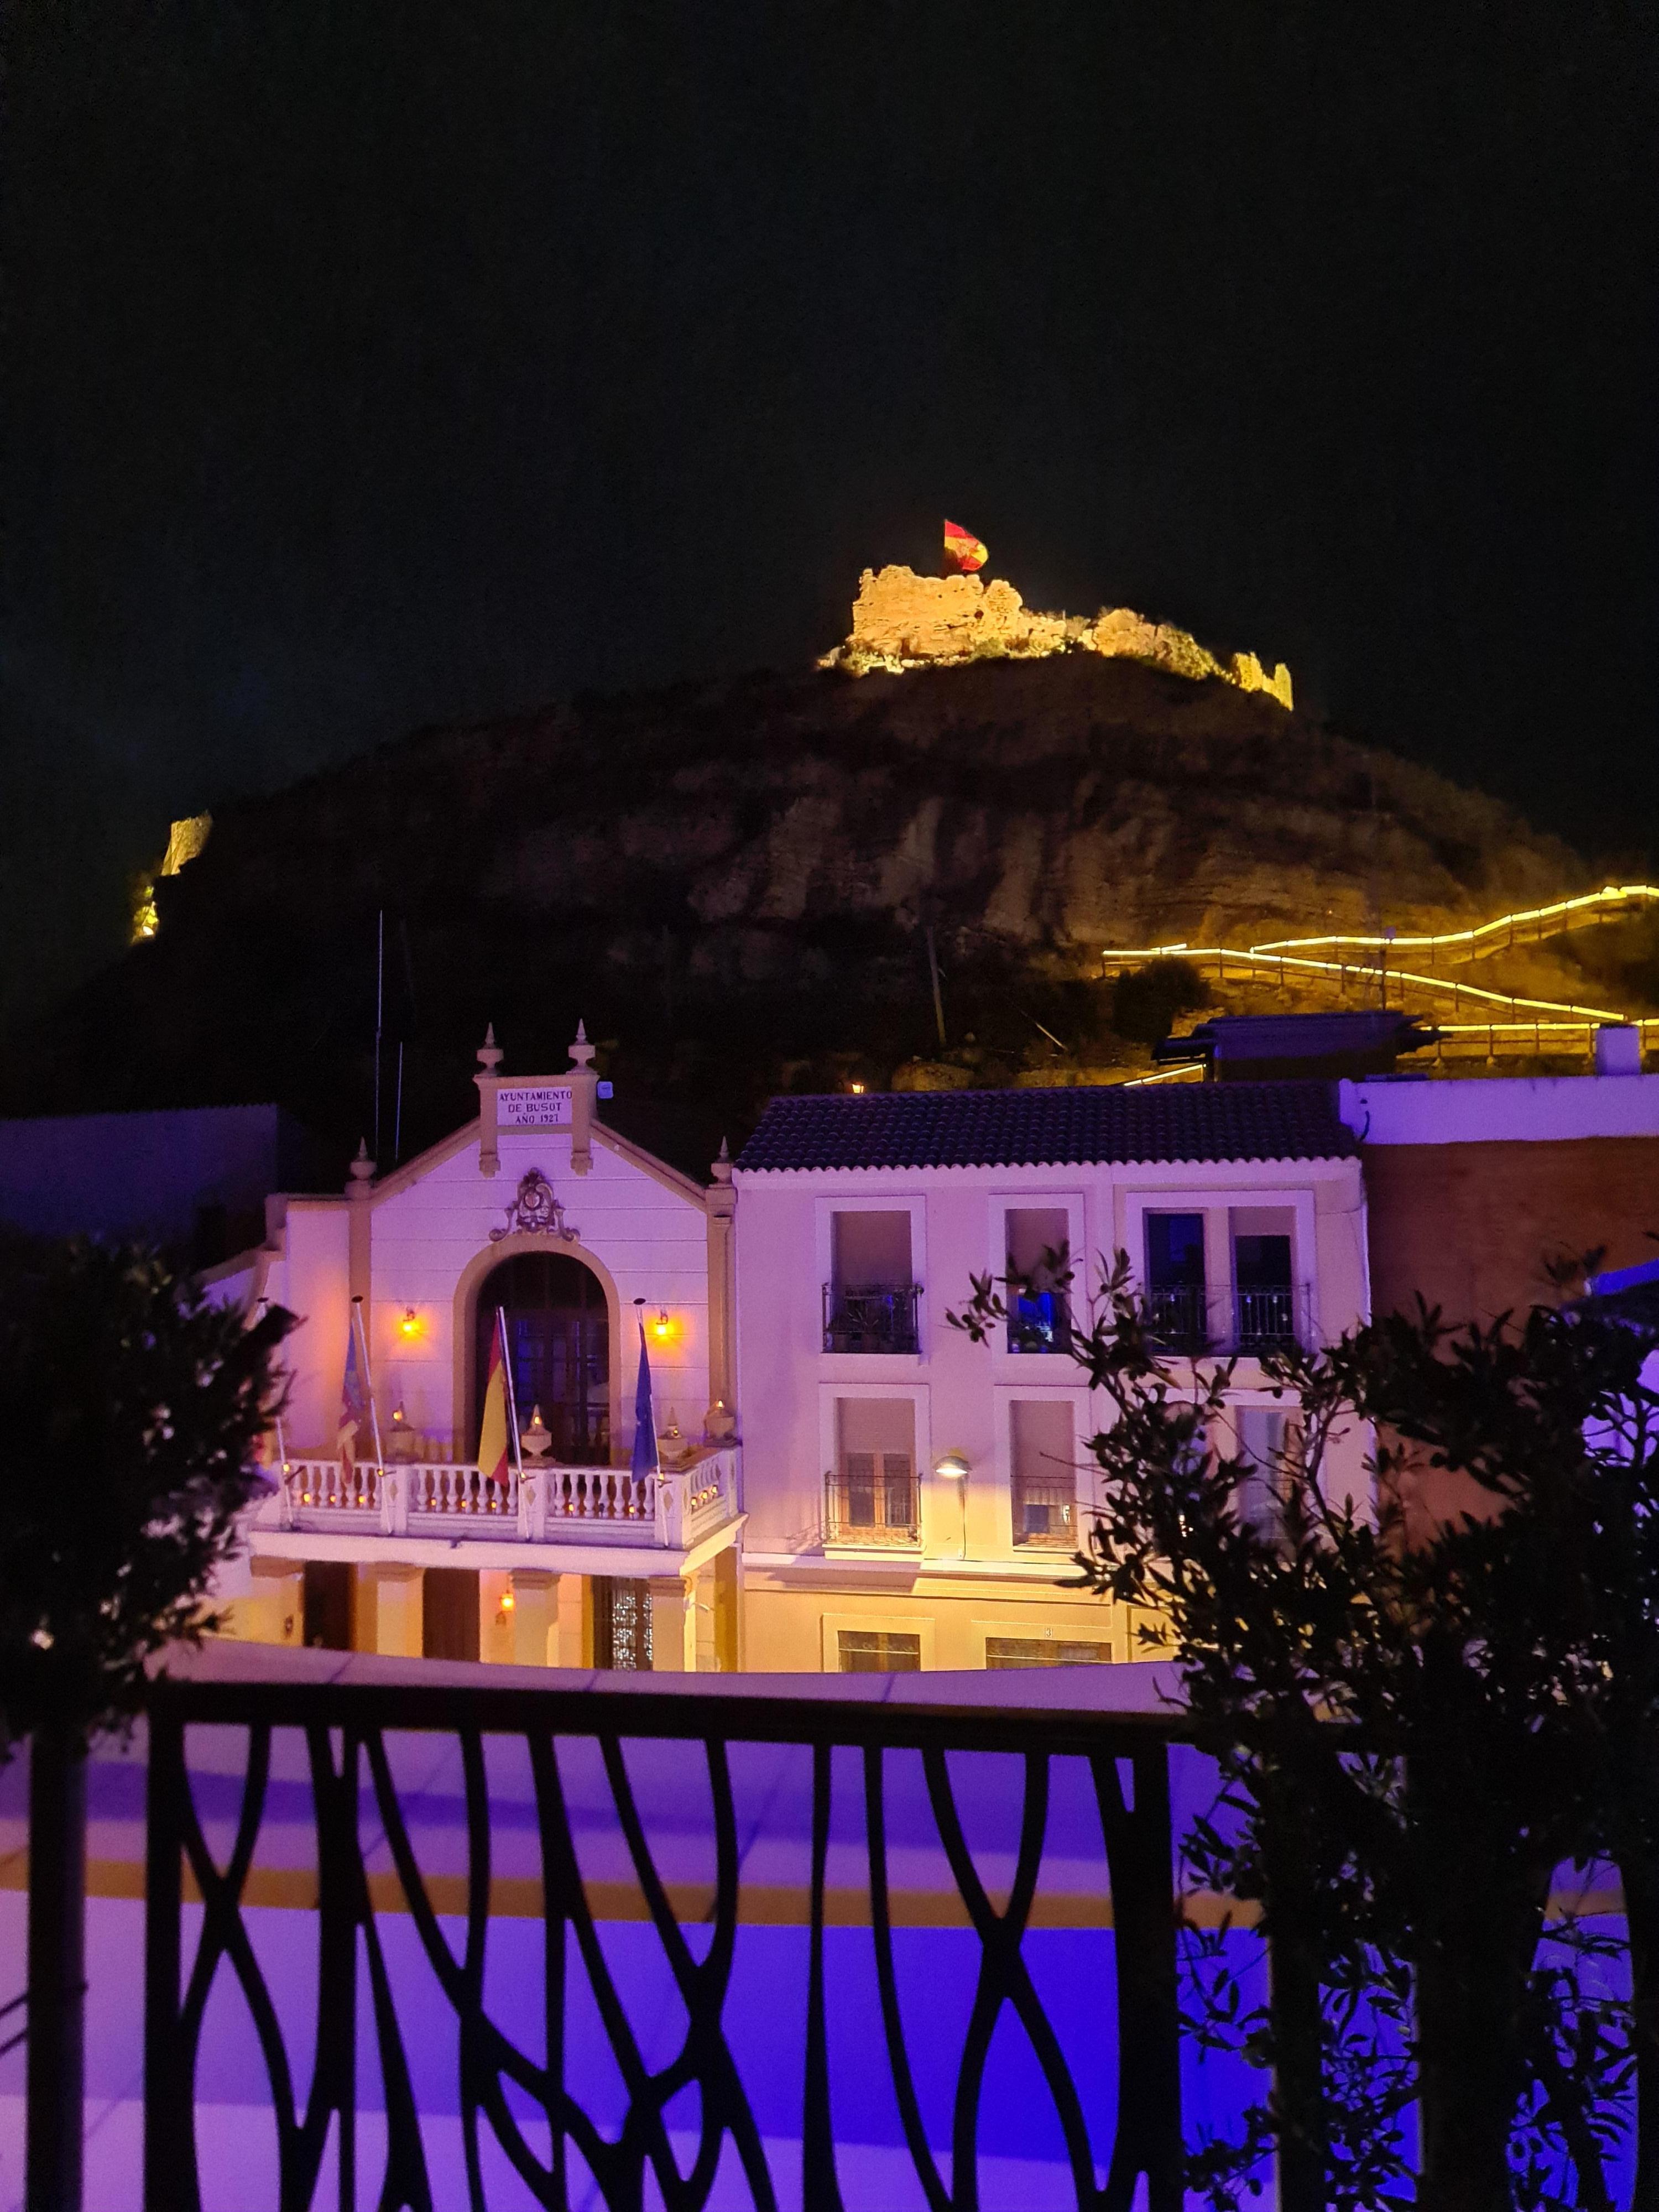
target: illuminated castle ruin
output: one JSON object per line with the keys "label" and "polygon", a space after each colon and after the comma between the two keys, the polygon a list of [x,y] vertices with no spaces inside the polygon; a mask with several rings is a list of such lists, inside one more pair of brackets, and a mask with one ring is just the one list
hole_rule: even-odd
{"label": "illuminated castle ruin", "polygon": [[1282,662],[1269,674],[1254,653],[1242,652],[1221,661],[1185,632],[1170,624],[1155,623],[1129,609],[1105,609],[1091,618],[1027,610],[1018,591],[1002,578],[986,583],[977,574],[931,577],[897,565],[862,574],[848,639],[819,664],[859,675],[988,659],[1039,658],[1076,650],[1134,659],[1194,680],[1214,677],[1245,690],[1269,693],[1289,711],[1293,704],[1291,673]]}

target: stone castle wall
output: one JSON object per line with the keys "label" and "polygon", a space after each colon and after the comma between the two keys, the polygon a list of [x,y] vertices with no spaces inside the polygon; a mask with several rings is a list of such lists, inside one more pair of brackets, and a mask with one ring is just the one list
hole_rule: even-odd
{"label": "stone castle wall", "polygon": [[1153,623],[1128,609],[1106,609],[1092,618],[1042,613],[1025,608],[1018,591],[1002,578],[986,583],[979,575],[925,576],[897,564],[861,575],[848,638],[823,661],[857,674],[987,659],[1041,657],[1073,650],[1131,659],[1196,680],[1214,677],[1246,690],[1271,694],[1289,711],[1293,703],[1291,674],[1282,662],[1269,675],[1254,653],[1235,653],[1224,662],[1174,625]]}

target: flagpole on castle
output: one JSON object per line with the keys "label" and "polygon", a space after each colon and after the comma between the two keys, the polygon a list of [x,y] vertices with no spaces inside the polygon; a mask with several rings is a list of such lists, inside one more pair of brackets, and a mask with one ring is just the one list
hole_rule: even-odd
{"label": "flagpole on castle", "polygon": [[363,1299],[360,1293],[352,1297],[353,1320],[357,1336],[369,1411],[376,1465],[384,1467],[385,1462],[381,1444],[373,1377],[362,1311]]}

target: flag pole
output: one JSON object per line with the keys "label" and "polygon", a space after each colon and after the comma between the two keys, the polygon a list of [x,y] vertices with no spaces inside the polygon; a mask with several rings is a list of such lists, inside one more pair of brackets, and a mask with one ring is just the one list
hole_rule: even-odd
{"label": "flag pole", "polygon": [[385,1465],[378,1421],[378,1415],[364,1322],[362,1313],[363,1297],[356,1293],[352,1300],[354,1322],[357,1331],[366,1390],[368,1397],[377,1467]]}
{"label": "flag pole", "polygon": [[503,1372],[512,1442],[512,1451],[514,1471],[522,1478],[521,1448],[519,1430],[520,1426],[509,1345],[505,1325],[504,1308],[498,1304],[496,1313],[502,1352]]}

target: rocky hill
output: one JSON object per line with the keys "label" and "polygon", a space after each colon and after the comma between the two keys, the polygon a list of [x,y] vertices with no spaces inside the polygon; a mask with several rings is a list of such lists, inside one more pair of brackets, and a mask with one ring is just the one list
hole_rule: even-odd
{"label": "rocky hill", "polygon": [[[401,1045],[403,1155],[471,1113],[472,1050],[492,1019],[514,1070],[556,1068],[580,1013],[603,1046],[618,1123],[691,1159],[744,1125],[772,1089],[927,1080],[929,1064],[986,1082],[1145,1062],[1144,1044],[1116,1034],[1102,946],[1231,941],[1310,929],[1451,927],[1586,887],[1575,855],[1493,802],[1287,712],[1273,693],[1085,651],[853,676],[838,668],[576,702],[520,720],[426,732],[216,819],[204,852],[156,886],[156,932],[7,1053],[0,1111],[279,1098],[343,1148],[374,1128],[377,945],[384,915],[380,1157],[392,1158]],[[1572,984],[1572,953],[1533,949],[1527,977]]]}

